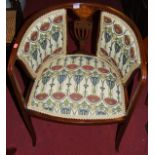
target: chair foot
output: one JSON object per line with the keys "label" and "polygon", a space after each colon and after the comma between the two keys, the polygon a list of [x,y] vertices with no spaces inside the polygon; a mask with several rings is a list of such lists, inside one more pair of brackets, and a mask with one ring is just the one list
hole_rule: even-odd
{"label": "chair foot", "polygon": [[36,135],[33,139],[32,137],[32,144],[35,148],[36,144]]}
{"label": "chair foot", "polygon": [[115,142],[115,149],[118,153],[119,151],[119,149],[121,141],[125,132],[127,127],[128,121],[126,120],[125,122],[118,124],[116,135]]}
{"label": "chair foot", "polygon": [[32,141],[32,145],[35,146],[36,146],[36,135],[34,130],[32,126],[31,131],[29,131]]}
{"label": "chair foot", "polygon": [[24,115],[24,122],[30,136],[32,140],[32,145],[35,146],[36,144],[36,137],[35,130],[34,130],[32,122],[30,116]]}
{"label": "chair foot", "polygon": [[29,133],[32,140],[32,145],[35,146],[36,144],[36,136],[32,123],[31,118],[29,116],[29,120],[28,129]]}

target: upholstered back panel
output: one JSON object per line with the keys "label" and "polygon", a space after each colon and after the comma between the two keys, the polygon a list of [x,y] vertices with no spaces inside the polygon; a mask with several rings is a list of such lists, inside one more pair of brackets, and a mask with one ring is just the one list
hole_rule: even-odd
{"label": "upholstered back panel", "polygon": [[140,54],[138,42],[133,30],[131,28],[126,22],[119,17],[110,13],[106,12],[102,12],[101,14],[100,25],[100,31],[97,50],[97,56],[100,57],[106,57],[110,60],[117,66],[121,73],[123,78],[122,79],[125,83],[129,77],[134,70],[139,66],[141,62],[140,58]]}
{"label": "upholstered back panel", "polygon": [[64,9],[60,9],[58,10],[52,11],[36,19],[29,27],[25,33],[21,41],[17,54],[18,58],[23,62],[33,77],[36,77],[38,70],[43,62],[44,61],[49,57],[59,54],[61,54],[61,55],[66,53],[66,10]]}

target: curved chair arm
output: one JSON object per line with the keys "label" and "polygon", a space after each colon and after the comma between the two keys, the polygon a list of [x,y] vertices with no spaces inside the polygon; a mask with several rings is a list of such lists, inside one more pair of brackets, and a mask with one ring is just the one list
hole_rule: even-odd
{"label": "curved chair arm", "polygon": [[144,57],[143,62],[144,60],[142,67],[142,79],[147,79],[148,77],[147,73],[148,75],[147,71],[148,59],[148,37],[146,37],[143,41],[143,54],[144,52],[143,57]]}
{"label": "curved chair arm", "polygon": [[24,97],[23,97],[21,88],[16,75],[15,71],[15,67],[16,57],[17,59],[16,54],[16,49],[18,45],[18,44],[15,43],[13,47],[11,57],[10,57],[7,69],[8,75],[12,86],[15,94],[15,96],[17,99],[19,103],[19,107],[22,109],[25,109],[26,107],[26,103]]}
{"label": "curved chair arm", "polygon": [[143,89],[145,85],[145,84],[144,80],[141,79],[138,83],[136,88],[134,92],[134,93],[129,101],[129,105],[127,111],[127,116],[129,116],[132,112],[134,108],[134,105],[135,107],[137,100],[138,102],[139,97],[142,93]]}
{"label": "curved chair arm", "polygon": [[141,51],[142,55],[141,58],[142,58],[141,73],[140,78],[138,77],[139,82],[138,83],[133,95],[132,96],[129,102],[129,105],[127,110],[127,114],[130,115],[132,111],[133,110],[135,105],[138,100],[138,99],[142,93],[146,86],[147,82],[148,75],[147,70],[147,57],[146,59],[147,51],[147,42],[144,42],[145,40],[143,41],[144,43],[142,47],[141,46],[142,53]]}

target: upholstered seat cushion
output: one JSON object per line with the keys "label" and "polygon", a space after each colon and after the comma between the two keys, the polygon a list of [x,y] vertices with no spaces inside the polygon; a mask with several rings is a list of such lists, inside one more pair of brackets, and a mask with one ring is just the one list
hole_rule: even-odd
{"label": "upholstered seat cushion", "polygon": [[28,109],[49,115],[63,118],[74,119],[81,119],[85,120],[89,119],[113,119],[122,117],[126,115],[125,105],[125,101],[124,88],[121,81],[120,75],[116,68],[106,60],[92,56],[82,55],[76,54],[78,55],[64,55],[53,58],[47,60],[42,67],[39,72],[31,92],[27,106]]}

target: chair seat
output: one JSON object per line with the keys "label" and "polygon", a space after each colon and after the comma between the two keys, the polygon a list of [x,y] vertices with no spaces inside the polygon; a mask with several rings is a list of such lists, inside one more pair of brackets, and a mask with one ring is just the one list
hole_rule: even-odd
{"label": "chair seat", "polygon": [[98,58],[98,57],[79,54],[74,55],[63,55],[48,59],[46,62],[44,62],[42,67],[41,67],[30,94],[29,99],[27,106],[28,109],[34,111],[52,116],[70,119],[90,120],[113,119],[124,117],[126,115],[125,100],[124,89],[123,85],[121,81],[120,75],[116,68],[105,59]]}

